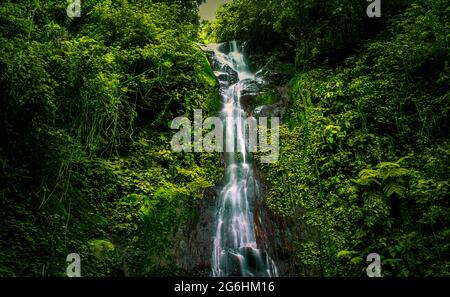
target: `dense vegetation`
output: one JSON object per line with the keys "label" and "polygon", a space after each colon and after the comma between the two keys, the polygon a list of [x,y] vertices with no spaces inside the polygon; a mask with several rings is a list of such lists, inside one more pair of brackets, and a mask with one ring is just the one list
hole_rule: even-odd
{"label": "dense vegetation", "polygon": [[2,1],[0,8],[0,181],[0,276],[64,276],[66,272],[66,255],[78,252],[82,257],[82,276],[155,275],[174,274],[173,240],[179,226],[192,216],[191,209],[183,205],[200,197],[200,190],[216,184],[220,178],[219,156],[215,155],[175,155],[170,148],[170,121],[178,116],[190,115],[194,108],[202,108],[205,112],[214,113],[220,105],[217,95],[217,84],[206,58],[196,44],[198,21],[196,1],[82,0],[82,17],[70,19],[66,14],[66,6],[74,1]]}
{"label": "dense vegetation", "polygon": [[[186,274],[176,267],[174,252],[179,230],[198,215],[192,207],[193,201],[202,198],[204,189],[220,183],[222,167],[219,154],[175,154],[170,147],[170,123],[176,116],[191,115],[197,107],[212,116],[219,108],[218,85],[207,59],[196,43],[200,39],[211,41],[228,41],[234,39],[244,42],[256,69],[265,65],[293,73],[289,79],[274,80],[264,94],[258,98],[260,104],[270,104],[282,99],[288,104],[281,128],[280,160],[273,164],[257,164],[267,187],[267,206],[275,215],[306,226],[304,234],[292,234],[293,254],[276,255],[298,264],[296,275],[347,276],[365,276],[367,254],[380,253],[384,276],[450,276],[449,139],[449,63],[450,9],[447,0],[382,0],[382,18],[367,18],[365,0],[236,0],[221,7],[214,22],[206,22],[200,27],[197,13],[200,0],[83,0],[81,18],[68,18],[65,7],[73,1],[41,0],[1,0],[0,11],[0,276],[65,276],[69,252],[82,255],[82,276],[153,276]],[[289,89],[289,100],[285,99],[282,90]]]}
{"label": "dense vegetation", "polygon": [[[289,84],[290,100],[281,130],[280,161],[274,164],[260,164],[265,180],[269,187],[268,206],[277,214],[307,225],[308,234],[297,234],[293,243],[296,253],[287,256],[293,261],[299,262],[298,275],[310,275],[309,270],[324,276],[365,276],[367,254],[378,253],[382,257],[383,276],[448,276],[450,269],[450,251],[449,166],[450,162],[449,121],[449,39],[450,9],[447,0],[382,1],[382,19],[369,19],[366,14],[367,1],[311,0],[282,0],[276,1],[236,0],[220,9],[216,22],[203,24],[203,37],[212,40],[224,41],[234,38],[245,41],[255,64],[261,66],[265,63],[292,63],[297,72]],[[260,98],[260,102],[275,102],[279,96],[275,87]]]}

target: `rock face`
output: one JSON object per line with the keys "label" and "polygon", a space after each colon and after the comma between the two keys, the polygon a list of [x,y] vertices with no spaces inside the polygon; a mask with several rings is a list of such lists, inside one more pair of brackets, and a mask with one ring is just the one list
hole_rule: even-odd
{"label": "rock face", "polygon": [[253,116],[258,117],[278,117],[282,119],[290,103],[290,97],[288,93],[289,88],[289,84],[285,84],[276,88],[279,99],[276,103],[268,105],[257,106],[252,112]]}
{"label": "rock face", "polygon": [[240,96],[241,104],[244,109],[249,109],[247,108],[255,104],[257,100],[256,101],[257,97],[261,91],[263,86],[263,83],[256,80],[251,79],[248,79],[241,81],[242,86],[241,93],[241,98]]}
{"label": "rock face", "polygon": [[286,106],[281,102],[277,102],[277,103],[270,105],[265,105],[255,108],[254,112],[253,112],[255,117],[277,117],[282,118],[286,110]]}
{"label": "rock face", "polygon": [[[201,46],[202,50],[206,53],[209,59],[211,66],[214,70],[214,72],[221,86],[224,87],[231,85],[239,81],[238,72],[233,69],[232,65],[233,61],[229,60],[229,58],[225,55],[221,55],[219,56],[207,46]],[[228,47],[221,45],[220,47],[224,52]]]}
{"label": "rock face", "polygon": [[194,200],[192,206],[193,216],[189,223],[181,227],[177,235],[175,241],[179,244],[175,247],[174,254],[176,260],[176,264],[183,274],[190,276],[206,277],[210,275],[211,269],[211,255],[213,248],[213,240],[215,224],[215,207],[216,203],[215,198],[217,195],[218,188],[215,187],[204,190],[204,199],[195,201]]}
{"label": "rock face", "polygon": [[[284,218],[275,215],[268,209],[266,204],[267,190],[264,186],[264,183],[261,181],[262,188],[261,193],[256,202],[255,208],[255,230],[258,242],[264,250],[268,251],[272,256],[278,268],[280,276],[289,277],[298,277],[300,271],[303,276],[321,276],[318,267],[312,266],[307,266],[300,262],[300,258],[295,254],[298,249],[298,244],[302,242],[306,242],[314,238],[318,237],[318,233],[307,226],[303,222],[299,220]],[[296,209],[296,214],[291,217],[301,217],[302,209]]]}
{"label": "rock face", "polygon": [[293,72],[294,66],[290,64],[274,63],[267,63],[263,68],[256,73],[256,77],[261,78],[270,83],[281,85],[286,83],[293,77],[294,71]]}
{"label": "rock face", "polygon": [[[263,254],[253,255],[256,250],[251,248],[240,250],[239,255],[245,255],[248,260],[248,266],[254,270],[258,270],[261,260],[264,262],[269,253],[277,266],[279,276],[297,276],[299,271],[303,271],[305,275],[315,276],[319,273],[312,268],[304,267],[294,253],[297,247],[293,244],[302,240],[302,234],[312,234],[301,222],[284,219],[273,214],[266,205],[266,187],[254,163],[253,165],[255,174],[260,186],[252,207],[253,211],[255,233],[257,244]],[[215,233],[216,201],[220,191],[220,186],[204,190],[204,199],[193,202],[192,206],[194,215],[189,224],[182,226],[178,232],[176,239],[177,245],[174,250],[177,265],[185,276],[211,276],[213,241]],[[278,90],[281,100],[275,104],[260,106],[253,111],[248,109],[255,106],[257,96],[264,87],[264,82],[271,79],[282,77],[289,74],[272,71],[268,71],[268,67],[258,73],[258,78],[241,81],[241,104],[246,111],[257,117],[271,117],[275,116],[282,117],[286,109],[289,99],[287,94],[288,86],[279,87]],[[206,46],[204,50],[208,54],[210,62],[215,70],[220,84],[224,87],[233,84],[239,80],[238,73],[226,66],[226,57],[216,57],[213,51],[208,51]],[[230,258],[230,271],[236,270],[233,275],[240,276],[238,255],[236,259]]]}
{"label": "rock face", "polygon": [[214,71],[215,76],[218,78],[219,82],[221,87],[225,87],[229,85],[231,85],[237,82],[238,80],[237,74],[230,72]]}

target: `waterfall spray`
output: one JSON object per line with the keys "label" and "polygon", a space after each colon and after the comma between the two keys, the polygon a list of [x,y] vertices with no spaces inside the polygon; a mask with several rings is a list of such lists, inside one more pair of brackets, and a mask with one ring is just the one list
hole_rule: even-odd
{"label": "waterfall spray", "polygon": [[[243,52],[238,46],[236,42],[231,42],[229,53],[225,54],[222,50],[223,45],[216,45],[212,48],[217,58],[214,67],[221,86],[221,93],[223,100],[222,118],[224,122],[225,137],[226,147],[237,145],[237,153],[231,152],[224,152],[225,172],[225,184],[218,197],[214,243],[212,258],[212,275],[217,277],[238,276],[278,276],[276,265],[269,255],[258,247],[254,227],[254,204],[259,191],[259,185],[254,173],[251,153],[246,148],[245,134],[243,127],[246,114],[241,105],[241,91],[245,81],[256,80],[255,76],[249,71]],[[237,73],[237,82],[230,84],[230,78],[233,73]],[[226,121],[232,117],[233,121]]]}

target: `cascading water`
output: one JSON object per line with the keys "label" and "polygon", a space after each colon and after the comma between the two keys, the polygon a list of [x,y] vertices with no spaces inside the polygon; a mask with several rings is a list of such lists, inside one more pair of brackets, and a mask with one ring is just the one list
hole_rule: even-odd
{"label": "cascading water", "polygon": [[214,61],[213,66],[220,83],[223,102],[222,118],[225,132],[225,151],[224,155],[225,171],[225,184],[218,198],[216,220],[216,227],[212,260],[212,275],[217,277],[238,276],[278,276],[276,265],[269,255],[264,251],[258,248],[254,228],[254,204],[259,190],[259,186],[254,174],[251,156],[246,147],[245,134],[243,127],[246,115],[241,105],[241,92],[249,81],[256,80],[255,76],[250,72],[245,61],[243,53],[239,48],[236,42],[231,42],[229,53],[224,53],[225,44],[209,46],[214,53]]}

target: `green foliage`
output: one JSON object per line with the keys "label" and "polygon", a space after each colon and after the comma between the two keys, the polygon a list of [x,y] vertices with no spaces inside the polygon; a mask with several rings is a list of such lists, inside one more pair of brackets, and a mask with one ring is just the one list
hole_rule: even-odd
{"label": "green foliage", "polygon": [[332,64],[340,61],[359,46],[363,41],[373,36],[387,25],[385,20],[396,14],[410,4],[413,0],[391,1],[383,2],[383,18],[369,19],[366,14],[367,3],[363,1],[317,0],[289,0],[269,1],[247,0],[235,0],[223,6],[218,10],[216,23],[207,27],[214,28],[209,35],[221,42],[234,39],[247,41],[251,51],[256,53],[273,54],[285,59],[295,59],[298,69],[304,69],[324,62]]}
{"label": "green foliage", "polygon": [[[319,275],[334,276],[365,276],[365,258],[370,253],[381,254],[383,276],[447,276],[450,267],[449,230],[449,176],[448,169],[450,150],[448,136],[448,58],[448,7],[438,1],[418,1],[401,15],[391,20],[387,30],[361,47],[361,52],[350,56],[336,68],[322,67],[298,73],[292,82],[291,105],[280,130],[280,161],[274,164],[260,164],[266,181],[270,186],[267,204],[275,213],[310,225],[309,234],[297,235],[297,258],[307,267],[313,265],[319,268]],[[305,275],[304,270],[299,270],[298,275]]]}
{"label": "green foliage", "polygon": [[213,186],[220,180],[220,168],[218,155],[206,154],[200,156],[175,154],[170,151],[170,121],[176,117],[190,114],[196,107],[211,115],[218,111],[217,83],[205,55],[196,44],[198,24],[197,8],[200,1],[170,0],[164,1],[90,0],[82,1],[82,17],[71,19],[66,16],[66,1],[2,1],[0,9],[0,98],[2,106],[0,113],[0,178],[2,182],[0,189],[0,276],[65,276],[67,254],[75,252],[82,256],[82,276],[158,275],[165,273],[175,275],[174,260],[171,254],[175,233],[191,214],[191,200],[201,198],[201,189]]}
{"label": "green foliage", "polygon": [[[157,276],[178,274],[172,251],[179,227],[197,215],[191,206],[194,199],[202,199],[202,190],[217,184],[221,178],[219,158],[216,154],[175,154],[170,149],[171,132],[168,127],[173,118],[190,114],[199,107],[210,116],[220,109],[217,82],[205,55],[195,43],[199,32],[197,10],[201,0],[89,0],[83,1],[83,17],[71,19],[65,15],[66,1],[6,1],[0,4],[0,176],[0,276],[65,276],[67,254],[75,252],[82,256],[82,276]],[[292,234],[293,253],[286,256],[302,264],[297,275],[365,276],[365,257],[374,251],[382,256],[383,276],[448,276],[450,271],[449,188],[449,98],[448,1],[412,0],[383,2],[383,18],[367,19],[365,1],[312,0],[281,0],[275,1],[235,0],[220,9],[216,22],[202,24],[199,38],[205,41],[245,40],[257,64],[289,73],[294,63],[297,73],[289,85],[291,101],[280,130],[281,147],[279,163],[259,165],[268,186],[267,206],[275,213],[302,225],[303,234]],[[274,91],[268,90],[257,99],[259,104],[272,104],[281,97]]]}

